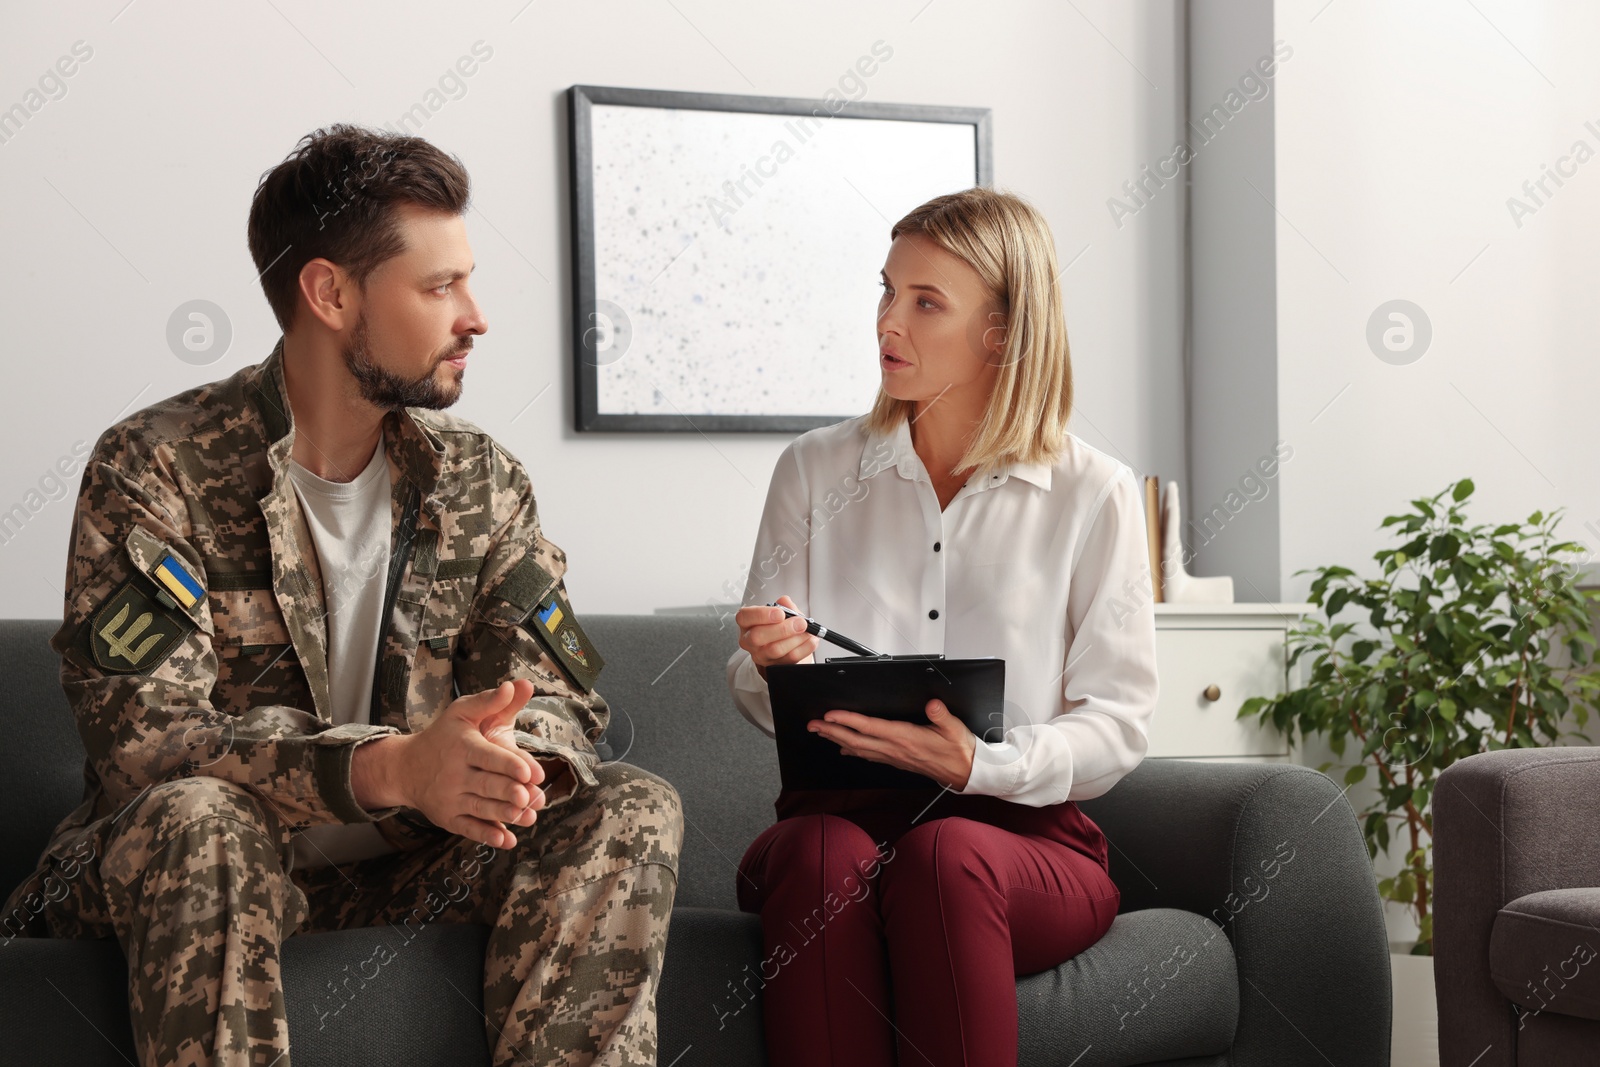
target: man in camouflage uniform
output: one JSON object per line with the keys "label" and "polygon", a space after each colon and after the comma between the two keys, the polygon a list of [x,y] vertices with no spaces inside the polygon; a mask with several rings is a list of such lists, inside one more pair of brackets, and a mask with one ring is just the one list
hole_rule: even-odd
{"label": "man in camouflage uniform", "polygon": [[[88,462],[77,501],[63,623],[51,640],[87,752],[85,802],[58,826],[33,876],[14,892],[0,918],[8,935],[119,939],[128,959],[133,1032],[143,1064],[290,1064],[278,947],[291,934],[377,924],[477,922],[493,925],[484,966],[485,1023],[494,1064],[654,1064],[654,1001],[675,887],[683,818],[675,789],[659,777],[622,763],[600,763],[594,745],[610,715],[594,684],[603,664],[566,602],[565,553],[543,537],[524,467],[472,422],[416,406],[383,413],[381,438],[392,480],[390,560],[368,722],[331,723],[325,575],[285,468],[296,440],[281,339],[265,361],[148,407],[105,431]],[[485,765],[522,783],[515,802],[478,811],[488,828],[454,834],[398,798],[421,795],[428,782],[381,793],[356,781],[356,748],[406,734],[409,745],[448,734]],[[375,822],[391,852],[351,862],[301,868],[294,863],[294,840],[310,827]]]}

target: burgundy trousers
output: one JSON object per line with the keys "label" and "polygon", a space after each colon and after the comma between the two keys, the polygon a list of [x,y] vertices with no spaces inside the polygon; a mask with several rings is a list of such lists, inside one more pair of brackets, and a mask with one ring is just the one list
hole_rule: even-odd
{"label": "burgundy trousers", "polygon": [[1107,874],[1107,843],[1099,828],[1070,801],[1042,808],[933,790],[837,790],[779,794],[778,822],[756,838],[739,864],[739,908],[762,916],[765,952],[760,970],[766,1044],[771,1067],[1015,1067],[1018,1046],[1015,977],[1052,968],[1094,944],[1111,927],[1121,895]]}

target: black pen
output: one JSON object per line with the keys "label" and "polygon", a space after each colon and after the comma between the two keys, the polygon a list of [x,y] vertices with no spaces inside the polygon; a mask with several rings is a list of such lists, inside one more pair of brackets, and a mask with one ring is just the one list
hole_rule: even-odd
{"label": "black pen", "polygon": [[802,618],[807,624],[805,632],[819,637],[840,647],[863,656],[878,657],[883,655],[860,643],[828,629],[810,618],[795,610],[777,603],[772,603],[767,606],[779,607],[787,616]]}

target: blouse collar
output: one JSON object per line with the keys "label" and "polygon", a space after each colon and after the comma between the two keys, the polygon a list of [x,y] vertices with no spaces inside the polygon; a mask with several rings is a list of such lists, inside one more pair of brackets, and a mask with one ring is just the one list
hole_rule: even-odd
{"label": "blouse collar", "polygon": [[[863,480],[891,467],[895,468],[901,477],[914,481],[922,464],[913,447],[908,419],[901,419],[893,431],[886,435],[867,432],[858,474]],[[1053,466],[1042,463],[1027,464],[1011,462],[994,469],[988,473],[981,488],[992,488],[1002,484],[1013,475],[1048,492],[1052,487]],[[888,452],[881,447],[880,442],[888,442]]]}

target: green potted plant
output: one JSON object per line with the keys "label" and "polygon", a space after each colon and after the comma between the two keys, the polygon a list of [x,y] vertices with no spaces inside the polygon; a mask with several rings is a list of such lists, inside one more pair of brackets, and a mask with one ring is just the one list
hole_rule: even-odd
{"label": "green potted plant", "polygon": [[[1438,774],[1458,759],[1502,748],[1548,746],[1581,734],[1600,689],[1589,605],[1600,593],[1575,585],[1579,567],[1589,556],[1583,544],[1555,539],[1560,513],[1534,512],[1525,523],[1467,525],[1461,507],[1475,489],[1470,479],[1460,479],[1435,497],[1412,500],[1412,511],[1382,520],[1404,543],[1374,553],[1382,576],[1364,579],[1341,565],[1296,571],[1315,575],[1308,600],[1322,610],[1289,631],[1289,666],[1305,658],[1309,664],[1306,684],[1285,694],[1245,700],[1237,717],[1259,716],[1289,736],[1322,736],[1340,760],[1355,745],[1343,778],[1348,787],[1376,774],[1377,799],[1358,813],[1370,856],[1388,852],[1394,835],[1404,840],[1404,865],[1396,875],[1379,880],[1380,895],[1410,908],[1420,931],[1412,955],[1431,955],[1431,797]],[[1579,729],[1562,729],[1569,716]]]}

